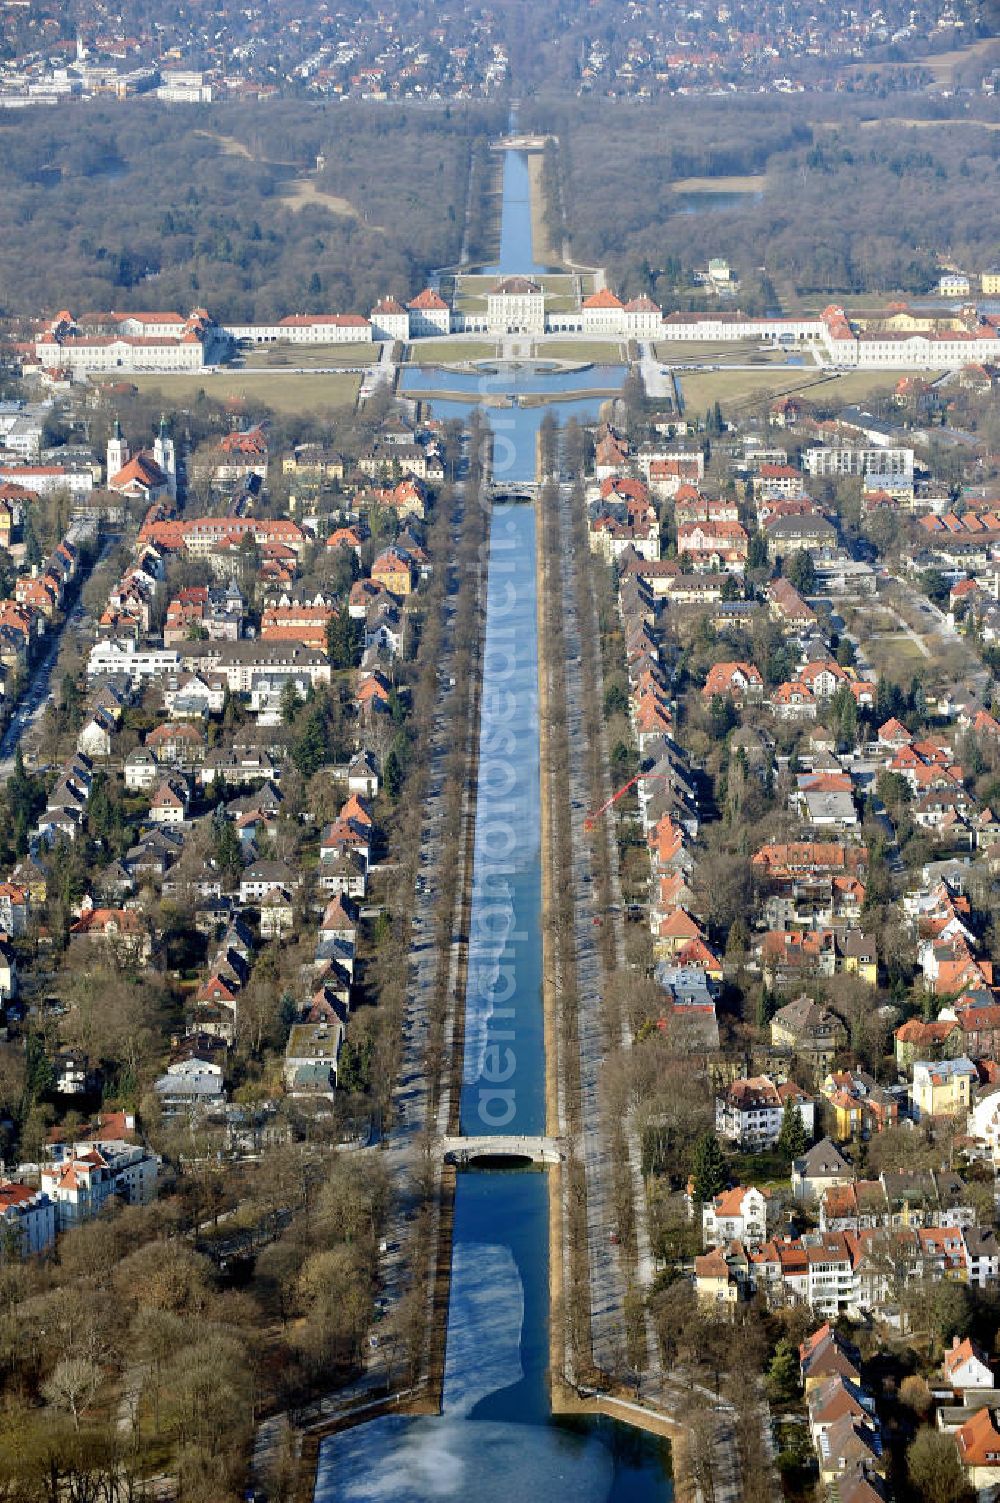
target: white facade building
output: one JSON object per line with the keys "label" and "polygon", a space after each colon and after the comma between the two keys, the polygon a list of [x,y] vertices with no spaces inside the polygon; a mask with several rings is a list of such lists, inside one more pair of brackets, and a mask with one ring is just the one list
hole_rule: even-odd
{"label": "white facade building", "polygon": [[116,674],[127,674],[134,685],[170,674],[178,673],[181,666],[180,655],[176,649],[139,648],[130,638],[124,641],[99,641],[92,647],[88,658],[87,673],[90,678]]}
{"label": "white facade building", "polygon": [[279,343],[283,342],[300,345],[370,343],[372,339],[372,328],[368,319],[358,314],[325,314],[321,315],[290,315],[271,324],[227,324],[223,329],[234,341],[249,340],[256,344]]}
{"label": "white facade building", "polygon": [[892,480],[897,479],[913,482],[914,450],[901,448],[817,447],[804,451],[802,460],[805,472],[814,477],[832,478],[840,476],[861,476]]}
{"label": "white facade building", "polygon": [[487,325],[489,332],[501,335],[518,333],[543,334],[545,330],[544,292],[540,284],[526,277],[506,277],[497,282],[487,293]]}
{"label": "white facade building", "polygon": [[34,1257],[45,1252],[54,1243],[56,1231],[56,1208],[48,1194],[22,1183],[7,1181],[0,1184],[0,1263],[11,1253]]}

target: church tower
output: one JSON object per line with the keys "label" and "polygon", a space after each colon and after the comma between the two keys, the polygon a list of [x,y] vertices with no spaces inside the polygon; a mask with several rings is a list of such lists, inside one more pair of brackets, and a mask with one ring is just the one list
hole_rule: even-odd
{"label": "church tower", "polygon": [[156,463],[167,478],[170,498],[176,500],[176,467],[174,442],[169,433],[165,417],[162,413],[153,449],[153,456]]}
{"label": "church tower", "polygon": [[108,483],[122,470],[129,461],[130,453],[127,442],[123,436],[120,423],[116,416],[111,438],[108,441],[106,457],[106,479]]}

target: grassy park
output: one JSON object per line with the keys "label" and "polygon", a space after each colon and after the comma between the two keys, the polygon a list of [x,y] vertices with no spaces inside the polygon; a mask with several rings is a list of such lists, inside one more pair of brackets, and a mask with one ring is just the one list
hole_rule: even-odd
{"label": "grassy park", "polygon": [[277,412],[295,413],[329,407],[351,407],[356,400],[360,384],[359,376],[345,373],[305,375],[246,371],[206,371],[182,374],[135,376],[130,378],[141,392],[157,392],[167,405],[181,407],[195,399],[201,391],[220,402],[235,398],[262,404]]}

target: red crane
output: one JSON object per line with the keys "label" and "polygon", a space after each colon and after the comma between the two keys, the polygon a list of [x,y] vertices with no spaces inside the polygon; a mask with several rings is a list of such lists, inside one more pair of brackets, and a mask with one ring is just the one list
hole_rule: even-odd
{"label": "red crane", "polygon": [[627,792],[642,779],[670,779],[670,773],[640,773],[634,776],[612,794],[599,808],[587,815],[584,821],[584,829],[589,832],[593,829],[597,820]]}

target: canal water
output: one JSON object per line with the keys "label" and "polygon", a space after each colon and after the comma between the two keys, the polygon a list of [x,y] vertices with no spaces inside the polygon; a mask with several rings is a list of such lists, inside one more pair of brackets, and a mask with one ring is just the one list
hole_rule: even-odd
{"label": "canal water", "polygon": [[671,1497],[668,1445],[649,1435],[601,1417],[555,1417],[550,1413],[546,1376],[548,1353],[548,1194],[544,1173],[483,1171],[459,1175],[443,1407],[440,1418],[389,1416],[337,1435],[322,1444],[315,1497],[325,1503],[430,1503],[440,1500],[471,1503],[660,1503]]}
{"label": "canal water", "polygon": [[502,275],[540,275],[555,269],[536,262],[533,257],[530,204],[530,184],[527,153],[517,151],[505,151],[504,156],[503,191],[499,260],[496,264],[483,267],[482,272]]}
{"label": "canal water", "polygon": [[[438,1500],[484,1503],[666,1503],[672,1496],[668,1442],[602,1417],[557,1417],[551,1413],[548,1388],[549,1312],[548,1176],[540,1170],[469,1170],[457,1175],[449,1313],[441,1416],[388,1416],[331,1437],[322,1444],[314,1503],[434,1503]],[[544,1134],[545,1130],[542,975],[536,510],[528,504],[496,504],[491,517],[463,1076],[460,1117],[463,1134]],[[469,381],[438,370],[425,390],[454,390],[454,398],[433,402],[434,415],[467,418],[479,397],[491,392],[558,394],[559,390],[619,387],[624,370],[586,371],[567,389],[555,375],[521,367]],[[546,407],[484,408],[494,433],[494,479],[515,483],[535,479],[537,434]],[[531,259],[504,262],[510,246],[531,247],[526,177],[513,169],[521,154],[506,153],[501,269],[506,273],[538,270]],[[555,417],[594,419],[601,399],[595,396],[551,405]],[[419,391],[422,372],[407,371],[403,388]]]}
{"label": "canal water", "polygon": [[[592,390],[619,389],[623,378],[623,367],[612,365],[593,365],[581,370],[546,369],[543,361],[511,364],[484,362],[481,371],[454,371],[439,367],[407,367],[402,374],[401,389],[406,396],[418,396],[422,393],[447,391],[476,402],[489,395],[534,396],[557,396],[562,393]],[[566,407],[572,407],[572,401],[559,403],[555,410],[557,416],[564,418]],[[595,399],[581,399],[580,406],[592,412]],[[439,414],[439,403],[434,403],[435,414]],[[530,469],[533,475],[533,455]]]}
{"label": "canal water", "polygon": [[497,505],[491,519],[476,820],[465,1020],[465,1048],[460,1117],[463,1134],[544,1134],[545,1122],[540,913],[541,909],[540,805],[535,510],[529,505]]}

